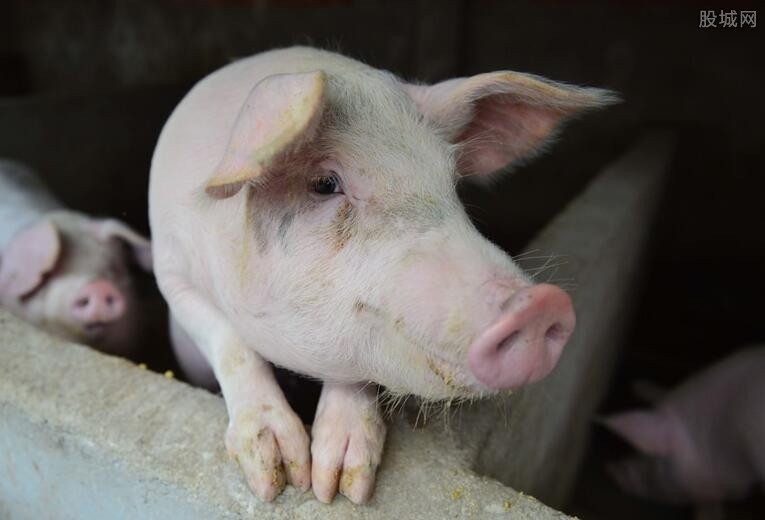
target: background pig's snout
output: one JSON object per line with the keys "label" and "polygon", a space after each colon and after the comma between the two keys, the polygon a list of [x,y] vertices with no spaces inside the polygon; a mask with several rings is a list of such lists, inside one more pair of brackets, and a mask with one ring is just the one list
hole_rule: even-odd
{"label": "background pig's snout", "polygon": [[568,339],[575,328],[575,316],[570,298],[563,290],[548,284],[539,284],[518,291],[504,303],[502,316],[475,339],[470,347],[468,357],[472,373],[480,382],[491,388],[500,389],[514,388],[542,379],[554,368]]}
{"label": "background pig's snout", "polygon": [[101,279],[90,283],[81,289],[72,300],[71,307],[71,314],[76,321],[85,327],[102,325],[113,322],[120,318],[125,310],[125,298],[119,289],[111,282]]}

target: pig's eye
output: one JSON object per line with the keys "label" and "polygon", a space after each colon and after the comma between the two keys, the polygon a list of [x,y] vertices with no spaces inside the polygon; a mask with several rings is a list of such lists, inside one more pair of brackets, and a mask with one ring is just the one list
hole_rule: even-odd
{"label": "pig's eye", "polygon": [[326,176],[318,176],[311,179],[309,183],[309,189],[314,192],[321,195],[329,195],[337,193],[343,193],[340,184],[338,177],[335,175],[328,175]]}

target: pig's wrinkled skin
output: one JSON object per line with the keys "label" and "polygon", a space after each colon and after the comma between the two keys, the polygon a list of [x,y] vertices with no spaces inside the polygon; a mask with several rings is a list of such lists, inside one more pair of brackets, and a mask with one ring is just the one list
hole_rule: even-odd
{"label": "pig's wrinkled skin", "polygon": [[65,208],[50,194],[31,170],[22,164],[0,159],[0,304],[21,318],[64,338],[89,345],[109,353],[124,355],[135,349],[139,319],[129,265],[132,256],[145,269],[151,269],[151,254],[149,242],[120,222],[112,219],[97,219]]}
{"label": "pig's wrinkled skin", "polygon": [[765,375],[765,346],[742,350],[692,377],[660,399],[655,408],[625,412],[604,418],[604,424],[636,448],[639,454],[611,465],[608,470],[625,490],[651,500],[680,504],[697,504],[701,516],[720,509],[713,506],[726,500],[742,498],[758,486],[762,489],[765,484]]}
{"label": "pig's wrinkled skin", "polygon": [[[568,295],[554,286],[533,284],[507,255],[476,232],[455,194],[459,175],[484,175],[537,152],[566,117],[613,101],[605,91],[572,87],[513,72],[498,72],[426,86],[406,84],[394,76],[334,53],[307,48],[293,48],[268,52],[233,63],[199,82],[180,104],[164,128],[153,159],[150,187],[150,210],[157,280],[173,314],[171,328],[181,363],[194,381],[211,381],[210,365],[225,397],[230,419],[225,444],[259,498],[273,500],[287,481],[329,503],[338,490],[357,504],[370,498],[386,430],[376,402],[376,383],[397,394],[414,393],[429,399],[473,398],[536,381],[552,370],[576,322]],[[312,441],[276,384],[269,362],[325,381],[312,431]]]}

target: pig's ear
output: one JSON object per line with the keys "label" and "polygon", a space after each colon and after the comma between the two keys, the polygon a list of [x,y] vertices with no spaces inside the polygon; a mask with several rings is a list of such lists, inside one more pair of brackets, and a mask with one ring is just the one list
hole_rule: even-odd
{"label": "pig's ear", "polygon": [[31,293],[41,286],[47,274],[53,270],[61,254],[61,241],[59,233],[53,224],[46,219],[37,224],[16,234],[2,252],[0,259],[0,298],[23,298]]}
{"label": "pig's ear", "polygon": [[502,71],[449,80],[431,86],[417,85],[405,85],[406,89],[422,113],[440,129],[448,140],[461,146],[458,165],[462,175],[483,175],[502,169],[507,165],[535,156],[554,136],[556,131],[565,120],[581,112],[615,103],[619,100],[616,95],[606,90],[578,87],[553,82],[537,76],[507,71]]}
{"label": "pig's ear", "polygon": [[660,413],[648,410],[636,410],[612,415],[601,420],[602,424],[623,438],[631,445],[644,454],[661,456],[666,455],[671,451],[672,425],[668,417]]}
{"label": "pig's ear", "polygon": [[117,239],[121,240],[128,245],[137,264],[146,271],[152,271],[152,254],[150,241],[133,230],[121,221],[114,219],[105,219],[96,221],[96,234],[99,239],[105,241],[112,239]]}
{"label": "pig's ear", "polygon": [[214,198],[227,198],[237,193],[246,182],[263,181],[280,161],[299,150],[301,146],[311,140],[319,125],[325,104],[327,78],[323,71],[305,73],[272,75],[262,80],[250,92],[236,120],[223,157],[213,175],[206,184],[206,192]]}

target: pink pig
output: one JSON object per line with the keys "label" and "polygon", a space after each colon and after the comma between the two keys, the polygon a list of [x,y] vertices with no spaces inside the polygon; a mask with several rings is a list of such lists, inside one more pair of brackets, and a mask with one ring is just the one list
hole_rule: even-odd
{"label": "pink pig", "polygon": [[57,335],[93,346],[109,353],[124,354],[134,349],[139,319],[127,259],[132,256],[144,269],[151,269],[151,254],[149,242],[122,223],[111,219],[96,219],[64,208],[56,201],[30,169],[18,163],[0,159],[0,304],[16,315]]}
{"label": "pink pig", "polygon": [[[482,176],[537,154],[567,117],[614,100],[605,91],[573,87],[514,72],[495,72],[429,86],[404,83],[395,76],[334,53],[308,48],[292,48],[268,52],[235,62],[199,82],[176,109],[163,130],[153,160],[150,187],[150,212],[158,283],[171,308],[176,351],[187,373],[198,382],[217,377],[230,415],[225,445],[259,498],[272,501],[287,481],[304,491],[310,487],[321,501],[330,502],[338,490],[357,504],[370,498],[386,431],[376,400],[378,383],[394,394],[412,393],[433,400],[486,396],[537,381],[552,371],[576,323],[569,296],[557,287],[533,283],[505,253],[481,236],[472,225],[454,190],[460,176]],[[324,381],[311,438],[276,384],[269,362]]]}
{"label": "pink pig", "polygon": [[698,505],[700,514],[710,516],[724,500],[742,498],[757,486],[765,490],[765,383],[765,347],[742,350],[687,380],[660,400],[655,409],[624,412],[606,418],[603,423],[638,449],[639,454],[614,464],[609,468],[612,475],[625,490],[649,499],[671,503]]}

